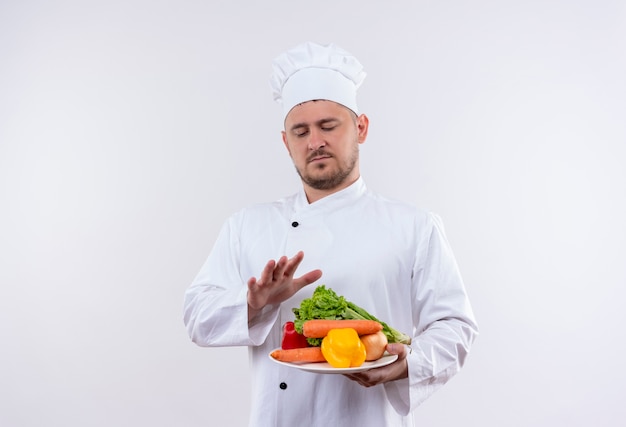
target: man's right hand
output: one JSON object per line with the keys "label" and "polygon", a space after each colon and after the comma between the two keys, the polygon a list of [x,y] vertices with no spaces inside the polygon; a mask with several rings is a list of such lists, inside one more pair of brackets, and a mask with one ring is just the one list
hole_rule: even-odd
{"label": "man's right hand", "polygon": [[267,263],[258,280],[254,277],[250,278],[247,283],[248,287],[247,302],[248,300],[248,318],[252,320],[267,304],[278,304],[288,299],[305,286],[314,282],[322,276],[322,271],[318,269],[310,271],[298,278],[293,277],[297,268],[305,255],[300,251],[293,258],[289,259],[285,256],[281,257],[278,261],[271,260]]}

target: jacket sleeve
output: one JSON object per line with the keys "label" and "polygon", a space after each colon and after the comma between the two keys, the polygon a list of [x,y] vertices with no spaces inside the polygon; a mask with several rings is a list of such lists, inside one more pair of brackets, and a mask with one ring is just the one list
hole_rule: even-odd
{"label": "jacket sleeve", "polygon": [[184,295],[184,324],[192,341],[201,346],[232,346],[243,345],[254,346],[262,344],[269,333],[278,315],[278,306],[267,307],[250,322],[248,318],[247,295],[247,278],[241,277],[240,270],[240,247],[239,232],[242,213],[238,213],[230,218],[223,226],[207,259]]}
{"label": "jacket sleeve", "polygon": [[419,240],[412,281],[413,319],[414,329],[408,362],[409,378],[385,384],[387,395],[397,412],[404,416],[413,410],[460,371],[478,333],[478,329],[457,264],[444,232],[440,219],[434,213],[427,216],[427,224]]}

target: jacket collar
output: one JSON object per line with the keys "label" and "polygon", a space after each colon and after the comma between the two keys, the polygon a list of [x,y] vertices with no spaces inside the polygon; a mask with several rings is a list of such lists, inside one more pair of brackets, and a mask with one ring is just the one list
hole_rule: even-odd
{"label": "jacket collar", "polygon": [[359,177],[355,182],[346,188],[331,194],[313,203],[309,203],[303,188],[300,190],[296,197],[294,208],[296,212],[318,212],[335,210],[347,205],[352,204],[368,190],[362,177]]}

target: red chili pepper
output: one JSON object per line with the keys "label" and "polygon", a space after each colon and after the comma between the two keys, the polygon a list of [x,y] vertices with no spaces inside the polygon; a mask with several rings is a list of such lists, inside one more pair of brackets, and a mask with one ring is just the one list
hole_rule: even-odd
{"label": "red chili pepper", "polygon": [[281,349],[291,349],[308,347],[309,345],[305,336],[297,332],[294,327],[294,322],[289,321],[285,323],[283,327],[283,336]]}

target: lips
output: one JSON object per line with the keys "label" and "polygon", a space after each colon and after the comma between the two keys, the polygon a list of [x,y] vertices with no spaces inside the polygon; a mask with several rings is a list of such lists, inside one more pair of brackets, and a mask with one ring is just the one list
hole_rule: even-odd
{"label": "lips", "polygon": [[309,163],[315,162],[321,160],[330,158],[330,156],[316,156],[318,157],[314,157],[309,160]]}
{"label": "lips", "polygon": [[314,153],[308,157],[307,162],[310,163],[321,160],[330,158],[333,156],[329,154],[324,152],[317,152],[315,153]]}

